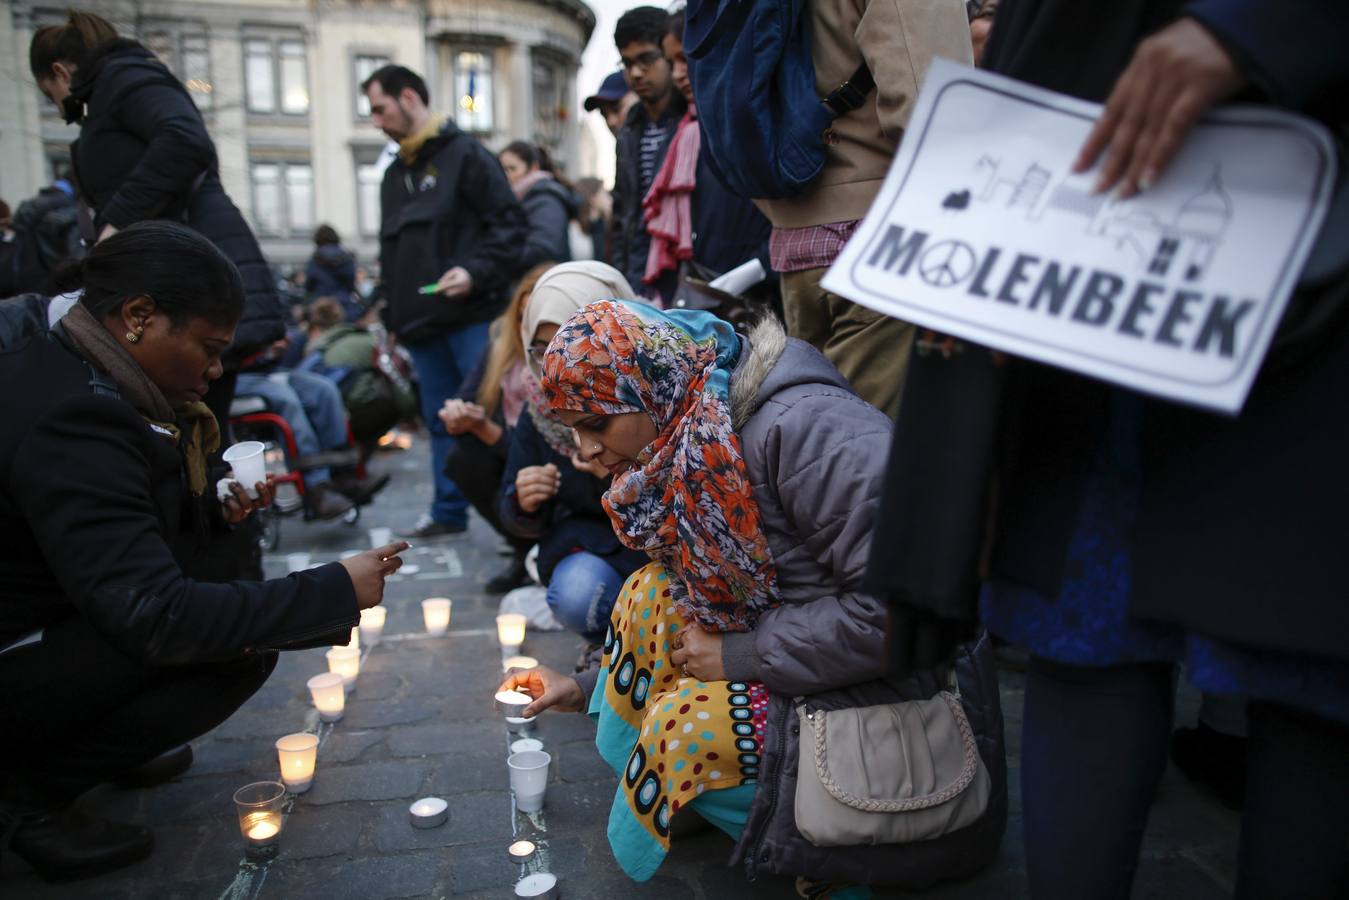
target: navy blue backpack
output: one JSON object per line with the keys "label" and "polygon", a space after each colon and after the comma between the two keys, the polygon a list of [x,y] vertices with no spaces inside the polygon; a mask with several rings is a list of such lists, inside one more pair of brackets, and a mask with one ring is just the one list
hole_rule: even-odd
{"label": "navy blue backpack", "polygon": [[684,40],[702,133],[702,148],[709,152],[715,171],[730,190],[749,199],[774,199],[798,195],[818,176],[825,162],[825,135],[834,118],[860,107],[875,84],[865,63],[849,79],[823,99],[818,96],[810,40],[807,0],[688,0]]}

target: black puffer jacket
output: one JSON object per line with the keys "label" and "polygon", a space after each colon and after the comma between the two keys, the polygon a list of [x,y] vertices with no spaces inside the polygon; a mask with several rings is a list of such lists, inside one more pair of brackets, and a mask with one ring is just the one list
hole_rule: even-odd
{"label": "black puffer jacket", "polygon": [[36,629],[79,614],[124,654],[159,666],[228,660],[253,650],[339,642],[359,618],[354,588],[343,567],[335,563],[272,581],[210,584],[188,578],[194,541],[185,521],[193,512],[179,452],[125,400],[93,393],[90,366],[70,348],[39,334],[0,354],[0,383],[41,385],[42,389],[0,394],[0,418],[7,423],[0,435],[0,647]]}
{"label": "black puffer jacket", "polygon": [[245,308],[227,362],[236,362],[284,335],[283,310],[269,271],[252,231],[219,182],[215,149],[200,114],[184,87],[147,49],[134,41],[118,40],[99,47],[81,67],[66,106],[67,118],[80,123],[80,137],[70,148],[81,195],[95,211],[95,230],[99,232],[109,223],[120,230],[138,221],[160,218],[180,220],[212,241],[239,269],[246,292]]}
{"label": "black puffer jacket", "polygon": [[527,192],[522,201],[529,228],[529,234],[522,257],[521,268],[525,270],[544,262],[571,262],[569,223],[577,214],[579,202],[576,196],[552,177],[540,180]]}

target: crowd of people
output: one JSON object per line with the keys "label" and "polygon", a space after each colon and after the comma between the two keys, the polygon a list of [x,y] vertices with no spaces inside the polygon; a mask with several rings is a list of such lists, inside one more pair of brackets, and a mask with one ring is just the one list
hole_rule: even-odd
{"label": "crowd of people", "polygon": [[[47,878],[87,877],[144,857],[153,847],[149,829],[88,818],[72,801],[101,781],[158,784],[191,766],[190,741],[222,722],[264,683],[281,651],[345,642],[361,610],[380,603],[404,540],[276,580],[261,580],[253,524],[277,493],[271,480],[217,492],[235,397],[257,396],[290,424],[308,515],[326,521],[369,501],[388,479],[361,473],[381,435],[418,419],[429,437],[431,504],[399,536],[419,541],[465,532],[471,507],[510,547],[510,562],[483,585],[494,595],[539,581],[551,613],[585,647],[574,671],[512,670],[503,685],[532,695],[526,717],[548,710],[588,714],[617,786],[606,832],[616,861],[638,883],[654,876],[680,831],[701,820],[730,835],[744,874],[792,875],[803,898],[862,898],[874,884],[916,889],[973,876],[997,858],[1008,818],[1008,775],[997,667],[1010,661],[1026,670],[1020,789],[1029,891],[1036,898],[1129,897],[1148,813],[1168,758],[1243,814],[1236,895],[1341,898],[1349,888],[1349,619],[1331,571],[1349,479],[1336,477],[1347,443],[1333,411],[1349,378],[1349,261],[1297,291],[1271,358],[1239,417],[1226,419],[928,333],[828,292],[820,283],[877,197],[933,59],[960,61],[1106,105],[1078,160],[1104,191],[1146,192],[1204,110],[1233,98],[1313,115],[1345,137],[1349,67],[1330,26],[1281,44],[1296,17],[1251,0],[1144,0],[1102,8],[1058,0],[770,5],[691,2],[687,9],[633,8],[619,18],[612,39],[622,63],[584,103],[616,137],[615,184],[567,180],[541,145],[518,139],[495,153],[440,113],[421,75],[390,63],[361,83],[375,126],[397,145],[381,185],[378,259],[361,263],[329,225],[316,229],[312,259],[283,292],[220,180],[214,146],[186,89],[151,52],[90,12],[35,32],[29,62],[38,87],[79,130],[70,175],[0,221],[1,371],[44,389],[0,397],[0,685],[5,691],[0,810],[9,846]],[[824,132],[805,134],[737,80],[772,53],[775,83],[819,99]],[[752,298],[708,289],[714,277],[753,261],[768,275]],[[1205,692],[1199,727],[1173,729],[1178,673]],[[1319,9],[1322,23],[1349,26],[1345,11]]]}

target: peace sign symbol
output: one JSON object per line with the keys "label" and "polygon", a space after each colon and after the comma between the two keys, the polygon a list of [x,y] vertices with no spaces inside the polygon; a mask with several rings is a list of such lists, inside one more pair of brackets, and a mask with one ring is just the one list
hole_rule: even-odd
{"label": "peace sign symbol", "polygon": [[918,267],[920,277],[930,285],[943,288],[952,286],[962,281],[972,273],[976,263],[975,253],[968,245],[959,241],[949,240],[932,245],[921,256]]}

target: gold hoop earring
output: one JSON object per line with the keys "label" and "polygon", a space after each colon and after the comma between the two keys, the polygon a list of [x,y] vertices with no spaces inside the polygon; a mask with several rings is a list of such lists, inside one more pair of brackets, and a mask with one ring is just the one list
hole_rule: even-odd
{"label": "gold hoop earring", "polygon": [[130,331],[126,333],[126,339],[131,343],[135,343],[139,341],[142,335],[138,332],[134,332]]}

